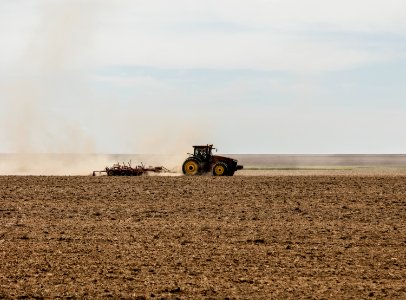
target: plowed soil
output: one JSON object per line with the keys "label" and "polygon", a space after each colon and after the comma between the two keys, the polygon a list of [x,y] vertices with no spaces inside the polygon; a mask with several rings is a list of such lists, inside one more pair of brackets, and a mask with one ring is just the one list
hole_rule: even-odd
{"label": "plowed soil", "polygon": [[325,299],[406,298],[406,176],[239,176],[228,178],[202,177],[6,177],[0,179],[0,298],[96,298],[104,297],[146,299],[155,298],[162,299],[224,299],[228,298],[261,299],[308,298]]}

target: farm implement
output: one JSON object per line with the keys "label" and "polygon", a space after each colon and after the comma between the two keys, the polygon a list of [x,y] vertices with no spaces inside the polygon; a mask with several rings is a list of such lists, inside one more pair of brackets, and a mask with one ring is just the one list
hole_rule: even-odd
{"label": "farm implement", "polygon": [[131,165],[131,161],[127,164],[123,163],[123,164],[118,163],[113,165],[112,167],[106,167],[105,170],[99,171],[93,171],[93,176],[105,174],[108,176],[140,176],[146,174],[148,174],[148,172],[159,173],[170,172],[170,171],[162,166],[154,167],[150,166],[146,168],[143,164],[133,167]]}

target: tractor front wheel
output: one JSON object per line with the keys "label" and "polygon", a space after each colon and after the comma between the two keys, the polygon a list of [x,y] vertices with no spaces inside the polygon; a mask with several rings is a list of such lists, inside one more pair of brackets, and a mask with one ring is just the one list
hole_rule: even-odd
{"label": "tractor front wheel", "polygon": [[200,171],[199,170],[199,162],[195,159],[187,159],[183,164],[182,169],[184,174],[189,176],[198,175],[199,175]]}
{"label": "tractor front wheel", "polygon": [[226,164],[222,162],[217,162],[213,167],[213,175],[216,176],[226,176],[227,174],[227,164]]}

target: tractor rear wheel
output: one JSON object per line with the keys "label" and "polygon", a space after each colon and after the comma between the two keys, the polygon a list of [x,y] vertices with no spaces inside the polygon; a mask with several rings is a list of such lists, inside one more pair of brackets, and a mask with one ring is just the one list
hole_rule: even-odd
{"label": "tractor rear wheel", "polygon": [[183,163],[182,170],[184,174],[189,176],[198,175],[200,174],[200,170],[199,163],[196,159],[191,158],[189,159],[188,159]]}
{"label": "tractor rear wheel", "polygon": [[213,175],[216,176],[226,176],[227,174],[227,164],[226,164],[223,162],[217,162],[213,167]]}

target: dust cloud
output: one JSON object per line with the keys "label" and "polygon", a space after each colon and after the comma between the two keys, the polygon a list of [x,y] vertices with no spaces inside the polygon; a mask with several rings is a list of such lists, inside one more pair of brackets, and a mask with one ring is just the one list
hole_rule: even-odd
{"label": "dust cloud", "polygon": [[[184,118],[181,122],[163,112],[155,119],[144,113],[127,112],[127,116],[117,112],[114,99],[107,99],[111,95],[95,95],[88,81],[91,76],[87,71],[92,69],[91,49],[99,12],[107,7],[95,1],[66,0],[62,1],[41,1],[37,8],[39,22],[31,41],[27,45],[23,54],[8,71],[8,76],[0,85],[0,93],[4,104],[5,117],[0,122],[7,140],[3,143],[10,154],[0,154],[0,175],[88,175],[94,170],[100,170],[115,163],[132,161],[134,166],[141,163],[154,166],[163,166],[178,174],[187,152],[192,150],[192,145],[198,143],[207,143],[207,133],[211,129],[189,126]],[[136,156],[132,154],[118,156],[97,154],[99,143],[104,134],[103,130],[108,130],[107,136],[121,135],[119,147],[143,154]],[[88,120],[97,120],[104,117],[105,126],[99,129],[89,130]],[[197,123],[196,116],[192,116],[189,121]]]}
{"label": "dust cloud", "polygon": [[[160,131],[157,127],[154,131],[154,134],[144,136],[144,137],[139,144],[140,153],[144,153],[141,156],[144,160],[153,165],[162,165],[164,166],[173,172],[181,173],[181,167],[183,162],[187,156],[187,152],[193,152],[192,144],[204,144],[207,139],[203,130],[199,130],[192,127],[186,128],[180,128],[182,125],[177,126],[176,122],[170,123],[165,121],[164,124],[169,124],[170,130],[163,128]],[[147,154],[149,153],[156,153],[154,154]]]}
{"label": "dust cloud", "polygon": [[78,163],[79,156],[65,156],[39,155],[31,153],[94,153],[94,141],[79,122],[70,116],[68,112],[74,101],[79,102],[88,96],[88,92],[80,74],[82,59],[90,40],[93,17],[96,13],[95,9],[90,7],[90,2],[73,0],[75,1],[40,2],[37,7],[39,22],[31,41],[26,47],[23,55],[16,61],[8,72],[8,76],[0,87],[0,92],[5,103],[4,111],[6,116],[1,122],[4,129],[8,148],[13,154],[1,159],[1,174],[37,174],[46,175],[50,174],[83,173],[88,166],[101,159],[98,155],[89,160],[90,156],[82,156]]}
{"label": "dust cloud", "polygon": [[0,154],[0,175],[59,175],[63,176],[68,175],[91,175],[93,170],[98,170],[106,164],[112,162],[107,156],[103,155],[71,154],[23,154]]}

